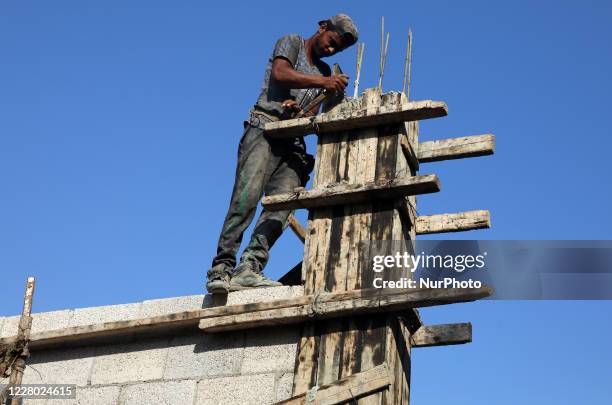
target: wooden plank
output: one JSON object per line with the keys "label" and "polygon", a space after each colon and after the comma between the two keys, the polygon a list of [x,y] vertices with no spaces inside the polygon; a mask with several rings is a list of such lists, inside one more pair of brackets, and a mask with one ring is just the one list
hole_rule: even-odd
{"label": "wooden plank", "polygon": [[[305,294],[313,294],[321,289],[325,281],[324,275],[328,260],[330,239],[332,235],[333,218],[333,210],[328,207],[309,213],[309,230],[304,252],[304,264],[302,270]],[[301,392],[310,388],[310,381],[316,381],[318,354],[321,343],[319,331],[320,327],[311,322],[304,325],[298,348],[298,359],[294,373],[294,379],[293,392]],[[341,161],[341,145],[329,139],[319,138],[317,145],[316,170],[313,182],[313,187],[322,187],[337,180],[337,175]]]}
{"label": "wooden plank", "polygon": [[[322,286],[324,282],[323,276],[326,265],[329,252],[328,248],[331,235],[332,221],[333,212],[331,208],[327,207],[323,209],[311,212],[309,216],[309,234],[310,232],[309,243],[305,246],[304,259],[305,268],[303,273],[307,276],[305,280],[305,294],[312,293]],[[314,178],[313,185],[314,189],[323,188],[328,184],[335,182],[339,157],[339,144],[328,139],[320,138],[318,142],[318,151],[319,169]],[[307,191],[299,192],[297,193],[304,193]]]}
{"label": "wooden plank", "polygon": [[277,403],[277,405],[299,405],[311,403],[321,405],[334,405],[349,402],[351,400],[358,399],[367,395],[387,388],[391,383],[387,364],[385,363],[363,372],[357,373],[334,382],[320,387],[314,392],[312,392],[312,398],[308,399],[309,393],[304,392],[289,399]]}
{"label": "wooden plank", "polygon": [[428,216],[421,216],[417,217],[416,230],[417,234],[425,234],[442,233],[466,231],[473,230],[490,228],[491,226],[489,210],[475,210],[466,212],[454,213],[440,214]]}
{"label": "wooden plank", "polygon": [[306,230],[292,213],[291,213],[288,218],[288,223],[290,227],[295,234],[302,243],[304,243],[306,238],[307,232]]}
{"label": "wooden plank", "polygon": [[[164,335],[170,333],[176,333],[182,330],[195,330],[201,318],[229,315],[241,313],[247,311],[272,309],[298,305],[312,303],[312,297],[297,297],[287,300],[278,300],[266,302],[228,306],[222,306],[181,312],[132,320],[118,321],[78,326],[35,333],[30,335],[30,347],[36,349],[51,347],[77,345],[102,341],[119,337],[123,339],[146,335]],[[0,338],[0,344],[12,344],[17,340],[17,336]]]}
{"label": "wooden plank", "polygon": [[[418,143],[416,145],[411,142],[409,137],[407,133],[400,138],[400,145],[404,156],[408,163],[415,171],[419,169],[419,163],[417,151],[416,152]],[[409,123],[406,123],[407,132],[408,131]]]}
{"label": "wooden plank", "polygon": [[[331,292],[338,292],[345,291],[346,287],[345,279],[349,270],[345,263],[349,254],[348,241],[351,233],[351,206],[334,206],[333,211],[333,216],[330,240],[328,247],[329,252],[326,265],[323,270],[325,278],[324,291]],[[343,346],[342,342],[343,336],[342,320],[331,320],[320,325],[322,333],[320,337],[318,352],[316,384],[320,386],[340,379],[339,366]],[[340,134],[339,138],[339,158],[334,182],[339,182],[351,177],[349,172],[354,170],[351,159],[355,154],[356,150],[350,151],[358,145],[353,142],[354,134],[349,138],[349,132]]]}
{"label": "wooden plank", "polygon": [[[416,235],[440,233],[458,232],[491,228],[490,214],[488,210],[474,210],[464,212],[439,214],[427,216],[418,216],[416,219]],[[408,210],[408,203],[404,201],[403,204],[406,211]],[[290,273],[287,273],[284,277]]]}
{"label": "wooden plank", "polygon": [[473,301],[489,296],[493,292],[489,286],[479,288],[463,289],[446,288],[408,289],[371,289],[355,290],[338,293],[329,293],[276,301],[276,308],[265,307],[261,309],[255,304],[249,309],[213,317],[207,316],[200,321],[199,328],[208,332],[214,332],[245,329],[266,326],[292,324],[311,320],[337,318],[354,315],[405,310],[411,308],[423,307]]}
{"label": "wooden plank", "polygon": [[396,381],[401,380],[395,384],[396,386],[397,395],[395,399],[395,403],[402,404],[410,404],[410,394],[411,372],[412,364],[411,366],[412,347],[410,339],[406,339],[405,336],[411,336],[410,323],[403,322],[399,317],[394,319],[397,321],[393,330],[393,337],[395,341],[395,348],[397,353],[401,360],[397,365],[398,369],[395,370]]}
{"label": "wooden plank", "polygon": [[[408,336],[422,325],[418,310],[414,309],[410,311],[406,311],[388,320],[389,327],[388,338],[388,345],[393,348],[396,358],[394,374],[396,379],[393,386],[393,397],[386,403],[397,403],[408,404],[410,396],[411,341],[404,338],[404,335]],[[396,250],[413,253],[413,245],[410,241],[416,239],[416,196],[409,196],[402,199],[404,203],[403,210],[395,210],[396,220],[400,225],[394,233],[393,240],[402,242],[400,246],[395,247]],[[397,154],[401,159],[401,167],[398,167],[398,172],[415,176],[419,167],[416,152],[418,145],[418,121],[405,123],[400,145],[401,149]],[[394,274],[393,278],[407,277],[411,278],[413,273],[407,270],[398,269],[402,274]]]}
{"label": "wooden plank", "polygon": [[434,162],[439,161],[473,157],[490,155],[494,153],[495,145],[495,136],[492,134],[485,134],[483,135],[477,135],[423,142],[419,143],[418,148],[418,159],[420,163]]}
{"label": "wooden plank", "polygon": [[[392,373],[394,377],[392,388],[384,396],[382,403],[391,404],[408,404],[410,400],[411,360],[411,341],[404,338],[420,327],[422,323],[417,308],[397,314],[387,314],[387,341],[386,345],[387,359],[393,359],[394,367]],[[419,121],[406,122],[401,128],[400,149],[397,153],[399,163],[397,168],[398,172],[411,176],[415,176],[419,167],[417,156],[419,129]],[[417,201],[416,196],[408,196],[403,199],[407,204],[411,204],[413,209],[407,210],[403,213],[396,209],[394,211],[394,222],[398,224],[393,233],[393,240],[401,241],[401,245],[393,248],[413,253],[413,245],[410,241],[416,240],[416,207]],[[412,278],[413,274],[409,269],[399,269],[392,278],[397,279],[403,277]],[[408,102],[406,95],[402,94],[402,103]]]}
{"label": "wooden plank", "polygon": [[316,133],[320,134],[332,132],[338,132],[370,127],[375,127],[412,121],[446,116],[448,112],[445,102],[427,100],[398,104],[386,104],[376,108],[363,108],[351,111],[343,111],[324,113],[312,118],[301,118],[271,122],[266,124],[265,131],[268,136],[275,138],[289,138]]}
{"label": "wooden plank", "polygon": [[327,207],[335,205],[357,204],[370,202],[383,199],[395,199],[403,196],[438,192],[440,188],[439,180],[436,175],[414,176],[379,180],[359,185],[340,183],[333,184],[323,188],[279,194],[263,197],[262,206],[269,211],[279,211],[289,209]]}
{"label": "wooden plank", "polygon": [[472,341],[472,327],[471,323],[458,323],[454,324],[447,324],[422,326],[411,337],[413,347],[425,347],[451,345],[464,344]]}

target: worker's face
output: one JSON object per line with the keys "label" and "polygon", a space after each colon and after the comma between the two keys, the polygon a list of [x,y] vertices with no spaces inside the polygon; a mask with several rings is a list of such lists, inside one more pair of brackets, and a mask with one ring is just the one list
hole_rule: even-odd
{"label": "worker's face", "polygon": [[318,36],[315,42],[314,50],[319,57],[328,57],[333,55],[343,50],[346,46],[346,45],[341,35],[334,31],[328,29],[326,22],[322,22],[319,27]]}

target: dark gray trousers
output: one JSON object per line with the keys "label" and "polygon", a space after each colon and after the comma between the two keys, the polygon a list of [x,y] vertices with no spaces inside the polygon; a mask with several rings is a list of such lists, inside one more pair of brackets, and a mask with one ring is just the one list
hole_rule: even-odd
{"label": "dark gray trousers", "polygon": [[[208,273],[209,278],[220,272],[231,273],[236,265],[236,255],[241,243],[244,232],[254,218],[257,206],[263,195],[271,195],[293,191],[296,187],[305,186],[313,166],[313,157],[305,153],[305,147],[302,138],[288,139],[268,139],[259,127],[245,123],[245,130],[239,145],[237,166],[234,186],[228,211],[223,225],[218,243],[217,254]],[[282,211],[270,212],[264,209],[257,222],[249,243],[241,256],[240,263],[246,262],[256,271],[261,272],[267,263],[269,256],[269,250],[282,233],[290,211]]]}

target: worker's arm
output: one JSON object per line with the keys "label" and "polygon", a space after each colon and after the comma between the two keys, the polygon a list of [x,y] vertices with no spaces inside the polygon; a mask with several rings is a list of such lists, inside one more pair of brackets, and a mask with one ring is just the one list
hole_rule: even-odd
{"label": "worker's arm", "polygon": [[273,61],[271,79],[289,88],[321,88],[333,92],[343,92],[348,83],[348,78],[343,75],[322,76],[306,74],[301,72],[296,71],[288,60],[282,57],[276,57]]}

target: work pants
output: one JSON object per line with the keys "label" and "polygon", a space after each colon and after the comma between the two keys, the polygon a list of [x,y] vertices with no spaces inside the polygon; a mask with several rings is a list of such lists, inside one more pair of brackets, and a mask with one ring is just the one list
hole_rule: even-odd
{"label": "work pants", "polygon": [[[291,192],[296,188],[305,186],[313,166],[314,159],[305,152],[305,146],[302,138],[286,139],[270,139],[264,135],[262,122],[257,118],[254,126],[252,117],[250,123],[245,122],[245,130],[239,145],[237,166],[234,185],[229,207],[218,242],[217,254],[208,273],[209,278],[216,273],[223,271],[231,275],[236,263],[236,255],[241,243],[244,232],[254,218],[258,203],[264,194],[269,195]],[[290,210],[272,212],[263,209],[255,227],[249,243],[241,257],[240,262],[248,264],[255,272],[262,272],[269,258],[269,250],[283,232]]]}

